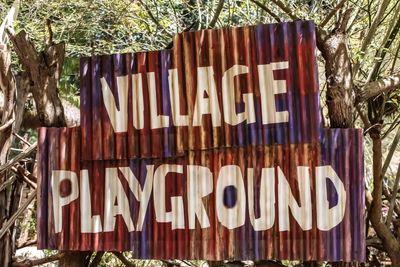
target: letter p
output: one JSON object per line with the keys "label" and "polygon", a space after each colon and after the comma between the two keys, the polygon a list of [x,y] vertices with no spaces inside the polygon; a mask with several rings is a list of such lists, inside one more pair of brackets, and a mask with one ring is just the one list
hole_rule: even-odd
{"label": "letter p", "polygon": [[[77,175],[74,171],[57,170],[53,170],[52,173],[51,182],[53,201],[53,207],[54,223],[55,233],[61,232],[62,226],[62,207],[67,205],[78,198],[79,194],[79,189]],[[70,193],[66,196],[61,196],[60,185],[63,180],[69,180],[71,184],[71,189]]]}

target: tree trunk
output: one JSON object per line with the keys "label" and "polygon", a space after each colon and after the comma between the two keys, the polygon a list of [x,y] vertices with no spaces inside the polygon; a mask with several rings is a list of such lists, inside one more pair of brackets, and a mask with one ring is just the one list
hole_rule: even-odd
{"label": "tree trunk", "polygon": [[34,46],[24,31],[22,31],[10,38],[13,44],[14,49],[25,70],[26,70],[29,75],[32,92],[34,98],[39,120],[43,126],[52,127],[59,127],[66,126],[63,107],[59,98],[57,85],[60,77],[63,65],[65,53],[65,47],[64,43],[55,44],[50,41],[50,45],[46,45],[45,50],[39,53],[36,51]]}
{"label": "tree trunk", "polygon": [[[23,67],[26,71],[29,78],[31,89],[35,103],[38,118],[41,126],[52,127],[63,127],[67,126],[65,118],[63,106],[58,94],[58,82],[61,74],[64,61],[65,51],[65,47],[64,43],[54,44],[50,38],[43,52],[37,52],[33,44],[30,40],[25,32],[22,31],[15,35],[10,34],[10,39],[13,44],[16,53]],[[90,255],[90,252],[65,252],[60,260],[60,266],[87,266]]]}
{"label": "tree trunk", "polygon": [[[0,130],[0,166],[7,162],[8,153],[11,146],[12,139],[13,123],[15,118],[14,109],[16,87],[14,78],[11,71],[11,53],[4,45],[0,45],[0,88],[3,94],[4,103],[1,120],[0,121],[0,126],[3,130]],[[11,246],[11,235],[9,230],[0,241],[0,266],[8,266],[11,260],[11,255],[12,251]],[[7,211],[9,211],[8,207],[7,190],[2,190],[0,193],[0,228],[7,219],[8,219],[10,215]],[[7,179],[7,173],[5,172],[0,173],[0,185]]]}
{"label": "tree trunk", "polygon": [[354,96],[352,76],[351,63],[348,53],[346,42],[346,36],[345,32],[339,29],[334,29],[326,38],[320,30],[317,35],[318,39],[317,45],[325,60],[325,73],[327,85],[326,101],[328,108],[331,128],[349,128],[353,127],[353,110]]}

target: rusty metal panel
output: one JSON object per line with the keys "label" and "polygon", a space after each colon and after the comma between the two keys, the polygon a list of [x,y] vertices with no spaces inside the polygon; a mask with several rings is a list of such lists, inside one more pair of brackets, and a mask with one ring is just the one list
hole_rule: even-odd
{"label": "rusty metal panel", "polygon": [[[317,138],[320,125],[318,87],[315,51],[315,27],[312,21],[298,21],[285,23],[187,32],[176,35],[172,50],[98,56],[81,58],[81,115],[83,160],[150,158],[179,156],[190,150],[253,145],[298,143],[308,143]],[[287,111],[288,121],[283,123],[273,116],[269,119],[266,113]],[[204,103],[196,105],[199,98]],[[201,115],[201,111],[213,113]],[[253,100],[254,105],[249,104]]]}
{"label": "rusty metal panel", "polygon": [[[365,261],[365,255],[363,154],[362,129],[320,129],[317,142],[224,148],[192,151],[178,157],[147,159],[92,161],[82,161],[81,157],[86,151],[80,147],[80,130],[76,128],[69,129],[41,128],[39,132],[39,162],[38,247],[65,250],[131,250],[135,258],[148,259],[252,259],[287,259],[345,261]],[[58,170],[70,171],[74,173],[59,175]],[[145,196],[138,197],[139,192],[150,192]],[[140,203],[146,203],[146,198],[149,204],[141,209]],[[141,227],[140,214],[144,215]],[[60,229],[56,234],[56,223]]]}

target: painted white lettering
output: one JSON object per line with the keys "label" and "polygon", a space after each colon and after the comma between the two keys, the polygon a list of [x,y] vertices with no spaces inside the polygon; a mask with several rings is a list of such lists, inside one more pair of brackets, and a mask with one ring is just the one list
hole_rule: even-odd
{"label": "painted white lettering", "polygon": [[286,69],[288,68],[288,64],[287,60],[282,62],[275,62],[270,64],[262,65],[258,65],[259,84],[261,96],[262,120],[264,124],[279,123],[288,122],[289,118],[289,114],[288,111],[282,111],[276,112],[275,94],[282,94],[287,92],[286,84],[286,80],[274,80],[273,71],[275,70]]}
{"label": "painted white lettering", "polygon": [[[211,114],[212,123],[213,127],[221,126],[221,116],[219,106],[218,99],[214,77],[214,72],[212,67],[198,67],[197,70],[197,88],[193,119],[193,126],[201,126],[202,122],[202,116],[206,114]],[[205,92],[208,96],[206,99],[204,96]]]}
{"label": "painted white lettering", "polygon": [[[62,207],[68,205],[79,197],[79,188],[77,175],[74,171],[57,170],[53,170],[52,173],[51,182],[53,202],[53,207],[54,223],[55,233],[61,232],[62,226]],[[71,192],[66,196],[61,197],[60,186],[61,182],[65,180],[69,180],[71,187]]]}
{"label": "painted white lettering", "polygon": [[85,169],[80,171],[80,201],[81,223],[81,233],[97,233],[102,232],[102,228],[100,215],[92,215],[92,213],[90,187],[88,170]]}
{"label": "painted white lettering", "polygon": [[162,115],[158,115],[157,101],[156,86],[155,74],[156,73],[152,72],[147,73],[148,88],[149,92],[150,112],[150,123],[151,129],[161,128],[168,127],[169,125],[169,116]]}
{"label": "painted white lettering", "polygon": [[[229,229],[233,229],[241,226],[245,224],[246,204],[246,197],[245,190],[242,173],[239,166],[233,165],[226,165],[221,168],[219,174],[216,186],[216,210],[218,219],[221,223],[223,225]],[[226,187],[233,186],[236,190],[236,201],[233,207],[229,207],[225,206],[224,201],[224,192]]]}
{"label": "painted white lettering", "polygon": [[234,77],[238,75],[248,73],[248,67],[241,65],[234,65],[225,72],[222,78],[222,96],[223,104],[224,118],[225,122],[231,125],[236,125],[242,122],[247,120],[247,123],[252,123],[256,122],[253,93],[249,93],[243,94],[243,99],[245,106],[244,112],[236,113],[236,107],[234,81]]}
{"label": "painted white lettering", "polygon": [[253,179],[254,173],[253,168],[248,168],[247,172],[248,190],[248,204],[250,221],[255,231],[263,231],[269,229],[273,226],[275,219],[275,175],[274,168],[263,168],[261,173],[260,190],[259,196],[260,214],[260,218],[255,218],[254,205],[254,189],[255,191]]}
{"label": "painted white lettering", "polygon": [[175,126],[188,126],[189,122],[189,120],[188,115],[181,115],[180,112],[180,100],[179,89],[178,70],[176,69],[170,69],[169,71],[168,69],[169,74],[168,78],[169,84],[169,88],[172,116],[173,122]]}
{"label": "painted white lettering", "polygon": [[140,203],[138,219],[136,229],[137,231],[141,231],[143,226],[144,221],[153,185],[153,181],[154,165],[147,165],[147,173],[145,183],[142,190],[140,183],[134,175],[130,167],[120,167],[119,169],[127,180],[130,189],[133,193],[135,197]]}
{"label": "painted white lettering", "polygon": [[[316,186],[317,224],[317,228],[320,230],[328,231],[340,223],[343,219],[345,213],[346,203],[346,193],[345,188],[342,182],[333,168],[329,165],[327,166],[316,166]],[[327,178],[333,183],[338,197],[336,206],[329,208],[328,194],[327,189]]]}
{"label": "painted white lettering", "polygon": [[188,165],[187,170],[187,187],[188,209],[188,213],[189,229],[195,229],[196,215],[202,228],[210,227],[210,224],[206,209],[203,204],[202,198],[212,193],[213,189],[213,177],[211,172],[209,168],[201,166],[193,165]]}
{"label": "painted white lettering", "polygon": [[128,108],[128,75],[124,76],[116,77],[117,83],[118,101],[119,105],[119,109],[117,109],[116,104],[115,98],[107,82],[104,77],[100,78],[103,100],[104,104],[107,112],[110,119],[111,124],[113,128],[115,133],[126,132],[127,130],[128,114],[127,106]]}
{"label": "painted white lettering", "polygon": [[106,168],[105,173],[105,192],[104,215],[104,231],[107,232],[114,231],[116,216],[121,215],[127,227],[129,232],[133,231],[135,230],[133,222],[130,213],[129,203],[128,198],[120,181],[118,177],[118,168]]}
{"label": "painted white lettering", "polygon": [[165,201],[166,195],[165,185],[166,181],[166,175],[170,172],[178,173],[183,174],[183,165],[165,164],[158,167],[155,172],[154,176],[153,199],[156,217],[157,222],[172,222],[172,229],[185,229],[184,215],[184,211],[183,198],[180,196],[170,197],[171,204],[171,211],[166,212],[166,205]]}
{"label": "painted white lettering", "polygon": [[311,194],[310,187],[311,189],[309,167],[299,166],[297,168],[297,177],[300,200],[301,206],[299,205],[294,197],[289,184],[280,167],[277,168],[278,174],[278,187],[279,195],[278,193],[279,219],[279,231],[290,231],[289,214],[289,207],[291,211],[293,216],[303,230],[310,230],[312,227],[312,213]]}
{"label": "painted white lettering", "polygon": [[144,125],[144,103],[143,90],[142,77],[140,73],[138,74],[133,74],[132,77],[132,99],[133,107],[132,114],[133,126],[137,129],[143,129]]}

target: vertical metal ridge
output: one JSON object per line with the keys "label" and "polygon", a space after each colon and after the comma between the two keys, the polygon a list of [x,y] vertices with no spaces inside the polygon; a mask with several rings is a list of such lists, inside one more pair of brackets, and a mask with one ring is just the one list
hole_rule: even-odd
{"label": "vertical metal ridge", "polygon": [[[298,21],[289,23],[250,26],[228,29],[206,30],[178,34],[174,40],[174,48],[170,50],[96,56],[81,59],[81,96],[82,142],[86,152],[82,157],[86,160],[152,158],[184,155],[188,150],[243,146],[309,142],[317,137],[320,125],[319,102],[315,52],[315,36],[314,23],[307,21]],[[289,123],[263,124],[261,110],[261,90],[273,90],[265,87],[260,88],[258,70],[258,66],[283,61],[288,61],[288,69],[274,71],[274,79],[286,79],[287,93],[274,95],[277,111],[289,110]],[[254,93],[255,123],[242,122],[237,125],[230,125],[224,115],[222,89],[223,85],[222,78],[232,66],[244,66],[249,72],[235,76],[233,83],[228,84],[229,91],[235,94],[236,113],[244,112],[243,93]],[[117,77],[128,75],[128,124],[127,131],[122,133],[114,133],[109,116],[117,117],[116,113],[109,115],[104,105],[100,79],[103,78],[108,83],[118,109],[118,98]],[[221,123],[220,127],[212,124],[211,115],[202,115],[201,126],[193,126],[193,117],[195,110],[197,91],[205,88],[197,88],[200,82],[205,86],[212,86],[215,82]],[[132,75],[140,74],[143,82],[144,110],[144,129],[136,129],[132,124],[132,109],[138,108],[132,100]],[[172,114],[172,107],[168,77],[169,69],[177,69],[178,74],[180,102],[180,114],[189,116],[189,126],[176,126]],[[157,114],[168,116],[169,126],[157,129],[151,129],[147,73],[153,73],[156,78],[156,98]],[[198,77],[198,70],[207,67],[208,78]]]}
{"label": "vertical metal ridge", "polygon": [[[290,259],[345,261],[363,261],[366,255],[361,248],[365,245],[363,220],[364,216],[363,206],[364,202],[362,142],[362,131],[354,129],[321,129],[321,142],[309,144],[292,144],[227,148],[199,151],[191,151],[188,155],[169,159],[142,159],[111,161],[82,161],[79,140],[80,128],[40,128],[39,132],[40,206],[38,211],[39,221],[39,247],[68,250],[132,250],[135,257],[147,259],[185,258],[190,259],[206,258],[211,259]],[[81,182],[80,170],[88,170],[90,184],[92,215],[100,215],[104,224],[104,192],[105,167],[129,167],[144,187],[147,166],[154,165],[156,169],[163,164],[178,164],[183,166],[184,174],[171,174],[166,177],[166,200],[159,199],[157,195],[151,194],[142,231],[128,232],[121,215],[116,217],[115,230],[107,232],[81,234],[80,221],[80,199],[75,200],[62,208],[62,231],[58,234],[54,233],[51,175],[52,171],[61,169],[74,171]],[[275,180],[275,223],[269,230],[256,231],[250,221],[248,204],[249,190],[254,190],[254,208],[257,219],[260,215],[260,180],[262,168],[274,167],[276,172],[279,165],[295,198],[299,202],[298,166],[310,166],[312,206],[312,229],[303,231],[289,210],[290,231],[281,231],[279,227],[281,223],[278,208],[279,189]],[[328,231],[319,231],[316,224],[315,167],[329,165],[333,168],[344,184],[347,195],[345,214],[342,223]],[[221,200],[216,198],[216,183],[222,166],[234,165],[240,168],[246,195],[246,212],[244,225],[230,230],[223,226],[217,216],[216,203]],[[187,174],[186,165],[204,166],[210,170],[213,176],[213,191],[202,200],[210,222],[210,227],[201,229],[197,217],[195,229],[189,229],[187,215],[188,209]],[[171,230],[171,223],[156,222],[154,201],[164,201],[168,204],[172,196],[181,196],[184,204],[184,215],[185,229]],[[119,178],[129,201],[131,216],[136,228],[139,204],[120,173]],[[247,168],[254,168],[254,188],[248,188]],[[335,204],[335,193],[328,185],[328,200]],[[69,183],[62,183],[59,188],[68,195]],[[228,201],[238,198],[229,189],[226,193]],[[240,218],[234,217],[235,223]]]}

